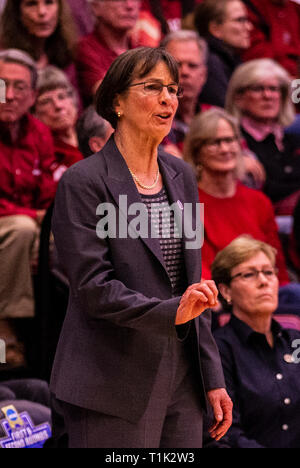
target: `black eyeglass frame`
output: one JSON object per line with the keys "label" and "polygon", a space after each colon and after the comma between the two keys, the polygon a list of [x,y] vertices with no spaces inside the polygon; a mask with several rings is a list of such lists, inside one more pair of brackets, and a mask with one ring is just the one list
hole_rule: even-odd
{"label": "black eyeglass frame", "polygon": [[176,95],[177,98],[182,98],[184,89],[176,84],[177,83],[165,85],[159,82],[144,81],[146,82],[141,82],[132,84],[128,86],[129,88],[141,85],[143,85],[145,91],[145,85],[148,84],[153,84],[157,85],[161,87],[161,89],[157,95],[161,95],[159,94],[161,93],[163,88],[165,87],[167,88],[170,95],[171,96],[175,96],[174,94],[170,93],[168,88],[174,86],[178,86],[177,92]]}
{"label": "black eyeglass frame", "polygon": [[[244,275],[246,274],[253,273],[255,276],[255,280],[257,280],[259,276],[260,272],[261,273],[263,274],[265,278],[269,279],[278,276],[278,268],[274,267],[270,268],[266,268],[261,270],[254,269],[250,271],[245,272],[241,272],[231,277],[230,278],[230,283],[235,279],[239,277],[241,277],[244,279],[245,279]],[[265,273],[268,271],[272,271],[272,276],[268,277]]]}

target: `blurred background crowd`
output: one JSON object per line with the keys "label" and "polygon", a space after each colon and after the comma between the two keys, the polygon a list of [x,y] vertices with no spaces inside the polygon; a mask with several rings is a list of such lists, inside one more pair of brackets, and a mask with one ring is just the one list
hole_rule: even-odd
{"label": "blurred background crowd", "polygon": [[[204,279],[214,278],[217,255],[245,234],[269,246],[274,255],[260,246],[245,245],[248,252],[253,247],[253,258],[263,251],[271,263],[271,273],[278,269],[278,304],[272,309],[281,325],[300,337],[300,83],[300,1],[287,0],[0,0],[0,76],[2,87],[0,110],[0,337],[6,341],[6,364],[0,364],[0,401],[9,399],[1,396],[1,383],[7,387],[7,381],[30,379],[31,388],[48,382],[58,337],[68,302],[68,283],[56,259],[51,232],[51,217],[56,188],[62,174],[73,164],[100,150],[114,132],[110,124],[98,115],[93,104],[97,89],[113,60],[128,49],[141,46],[164,47],[176,58],[180,73],[180,84],[184,90],[171,131],[161,144],[167,152],[192,164],[198,181],[199,201],[205,204],[205,237],[202,253]],[[268,393],[261,388],[251,393],[246,370],[242,373],[230,353],[229,346],[239,353],[245,353],[241,323],[232,323],[235,336],[219,330],[228,320],[240,298],[235,297],[216,308],[213,322],[224,365],[226,380],[234,400],[240,404],[235,415],[233,430],[224,447],[285,446],[300,446],[300,422],[295,421],[295,413],[300,418],[300,402],[299,397],[300,373],[293,363],[284,360],[293,376],[285,378],[285,369],[274,370],[274,383],[271,376]],[[273,349],[269,362],[275,363],[279,345],[269,340],[265,356]],[[264,410],[253,410],[260,396],[265,410],[259,430],[255,424]],[[256,373],[252,380],[258,382],[271,371],[267,365],[263,376]],[[283,420],[271,420],[279,407]],[[231,269],[247,261],[247,257],[241,257]],[[271,426],[272,432],[264,439],[265,428]],[[242,395],[252,394],[245,404]],[[42,403],[46,406],[44,385]],[[285,348],[284,356],[293,354]],[[248,358],[245,365],[255,362]],[[238,333],[241,343],[236,344]]]}

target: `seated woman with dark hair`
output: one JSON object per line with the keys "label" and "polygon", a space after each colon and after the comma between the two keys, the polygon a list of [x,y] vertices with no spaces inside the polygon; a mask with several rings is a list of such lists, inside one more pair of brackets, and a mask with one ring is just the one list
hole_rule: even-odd
{"label": "seated woman with dark hair", "polygon": [[293,122],[295,117],[295,112],[291,96],[291,81],[288,74],[280,65],[269,59],[258,59],[241,65],[234,73],[230,81],[226,101],[227,111],[238,119],[240,124],[242,133],[250,150],[256,155],[265,168],[266,176],[266,181],[263,189],[272,201],[277,215],[292,215],[295,205],[300,194],[300,156],[299,137],[293,133],[286,134],[284,129]]}
{"label": "seated woman with dark hair", "polygon": [[212,266],[212,276],[218,287],[224,302],[232,306],[232,316],[229,323],[215,332],[215,337],[220,351],[227,388],[233,401],[233,424],[227,435],[231,448],[300,448],[300,427],[299,423],[300,405],[300,374],[297,368],[300,360],[300,331],[295,329],[284,329],[272,316],[278,305],[278,280],[275,267],[276,253],[270,245],[246,236],[240,236],[218,254]]}
{"label": "seated woman with dark hair", "polygon": [[75,90],[64,73],[60,70],[52,66],[48,66],[44,70],[40,71],[37,86],[37,98],[35,106],[35,113],[37,117],[51,129],[54,141],[56,158],[56,167],[52,167],[55,180],[59,180],[63,172],[69,167],[83,158],[82,154],[78,148],[78,139],[76,131],[76,125],[78,114],[78,97]]}
{"label": "seated woman with dark hair", "polygon": [[250,33],[252,26],[248,18],[248,12],[243,2],[239,0],[203,0],[197,7],[195,11],[195,27],[200,36],[206,39],[209,48],[208,65],[208,78],[200,96],[201,102],[222,107],[224,107],[227,88],[231,76],[236,67],[241,63],[239,52],[246,49],[250,46]]}
{"label": "seated woman with dark hair", "polygon": [[6,5],[1,17],[0,28],[0,47],[3,49],[13,48],[22,50],[28,53],[36,62],[39,69],[42,69],[49,64],[54,65],[64,70],[75,87],[77,87],[77,78],[73,61],[77,38],[76,28],[66,0],[7,0]]}

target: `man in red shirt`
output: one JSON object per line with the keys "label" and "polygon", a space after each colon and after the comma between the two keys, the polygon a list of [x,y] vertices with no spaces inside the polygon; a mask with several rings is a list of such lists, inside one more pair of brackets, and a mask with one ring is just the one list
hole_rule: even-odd
{"label": "man in red shirt", "polygon": [[248,7],[250,19],[254,26],[251,33],[251,46],[245,53],[243,59],[248,60],[267,57],[274,59],[290,73],[292,77],[298,77],[300,52],[300,6],[293,1],[289,0],[243,0]]}
{"label": "man in red shirt", "polygon": [[78,47],[77,54],[77,66],[79,82],[82,95],[86,102],[91,99],[111,64],[120,54],[138,45],[131,42],[130,37],[130,32],[135,25],[138,19],[140,10],[140,0],[93,0],[91,4],[93,13],[96,18],[96,23],[94,31],[80,40]]}
{"label": "man in red shirt", "polygon": [[28,55],[22,52],[10,49],[0,53],[0,84],[5,87],[5,103],[0,103],[0,279],[0,323],[7,319],[30,317],[34,316],[34,308],[33,291],[31,279],[31,263],[34,246],[38,238],[39,228],[47,208],[54,198],[55,186],[50,168],[54,161],[54,151],[52,139],[50,132],[46,126],[29,114],[29,110],[35,101],[35,87],[37,75],[34,63]]}

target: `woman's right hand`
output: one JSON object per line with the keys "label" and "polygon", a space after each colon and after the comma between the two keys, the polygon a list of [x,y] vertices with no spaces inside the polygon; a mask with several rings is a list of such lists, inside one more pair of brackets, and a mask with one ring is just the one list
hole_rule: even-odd
{"label": "woman's right hand", "polygon": [[215,307],[218,303],[218,290],[213,280],[204,280],[199,283],[196,283],[188,287],[181,299],[177,312],[175,323],[175,325],[180,325],[186,323],[202,314],[206,309]]}

